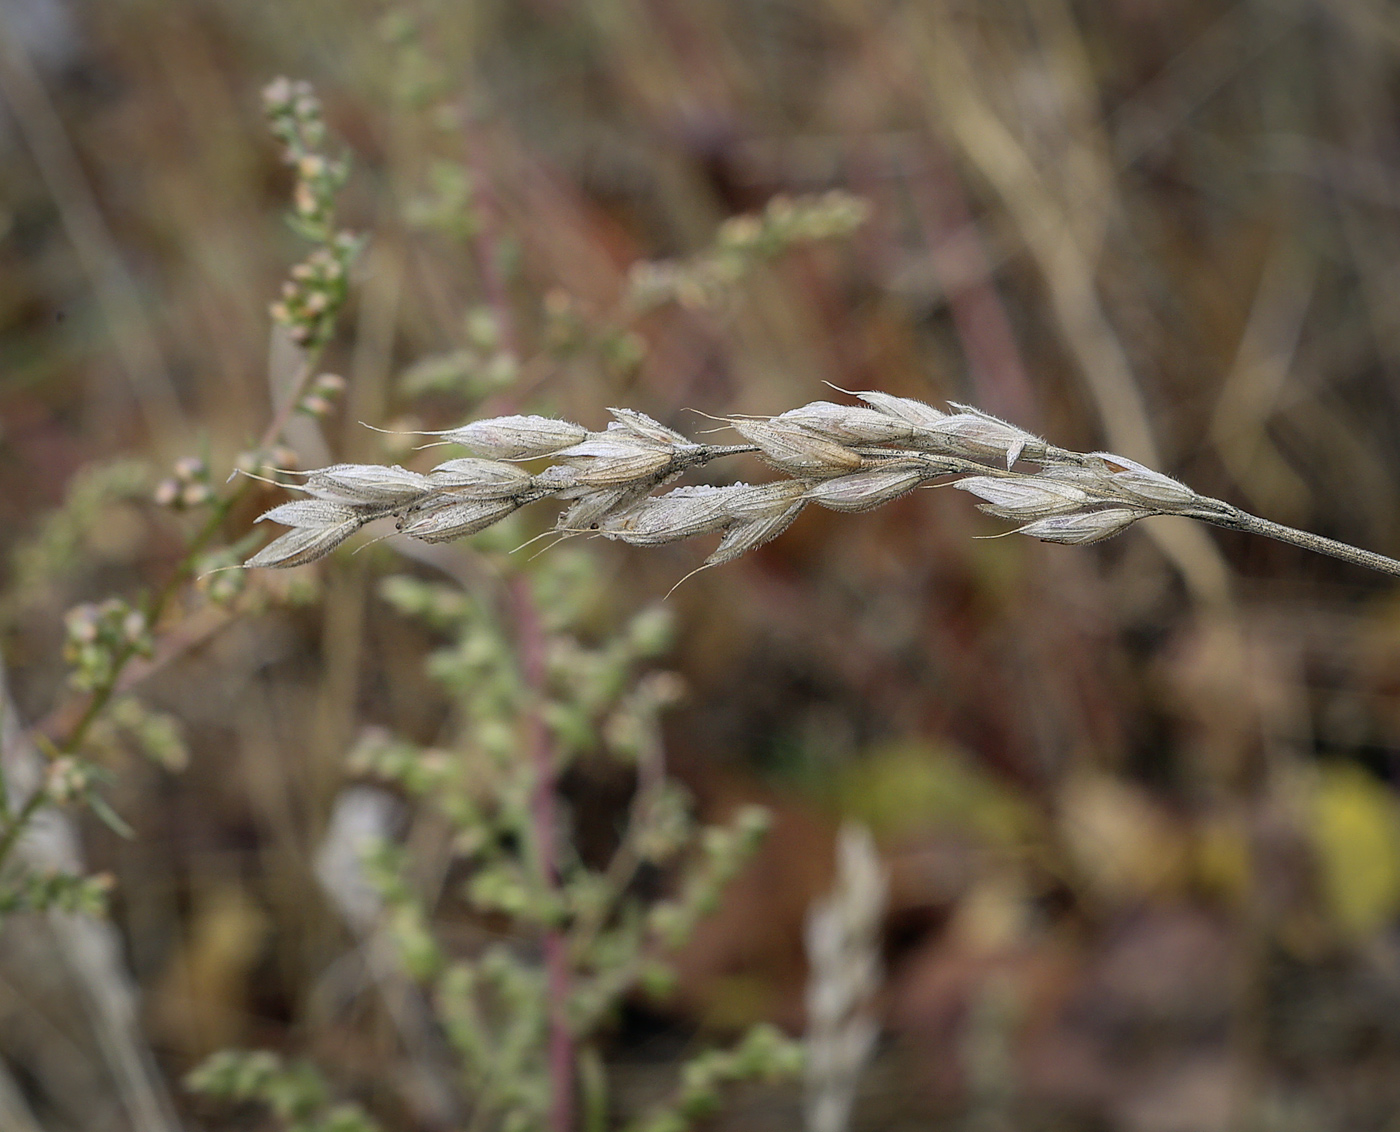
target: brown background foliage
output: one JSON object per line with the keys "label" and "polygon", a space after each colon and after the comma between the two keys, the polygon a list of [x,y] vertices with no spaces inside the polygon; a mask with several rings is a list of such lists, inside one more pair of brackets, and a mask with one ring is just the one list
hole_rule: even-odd
{"label": "brown background foliage", "polygon": [[[687,431],[706,426],[682,412],[780,412],[840,387],[973,402],[1072,447],[1114,449],[1275,519],[1400,554],[1399,18],[1385,3],[1003,0],[986,3],[604,0],[405,5],[423,29],[418,62],[385,45],[380,3],[4,0],[0,29],[0,551],[30,536],[82,466],[135,452],[157,467],[202,450],[219,476],[268,420],[268,301],[303,248],[279,221],[290,182],[260,121],[258,89],[281,72],[313,81],[355,163],[342,218],[373,236],[329,367],[351,381],[345,406],[324,428],[334,458],[373,456],[377,440],[359,426],[413,414],[435,428],[493,408],[441,398],[405,404],[394,378],[416,358],[460,345],[466,308],[494,300],[526,354],[553,291],[600,317],[616,304],[632,262],[699,251],[723,219],[783,194],[846,188],[871,202],[874,218],[850,241],[786,255],[713,310],[663,309],[641,323],[648,358],[626,378],[584,358],[527,365],[529,402],[600,428],[604,405],[629,404]],[[1400,1100],[1400,765],[1400,610],[1389,582],[1280,546],[1158,519],[1091,550],[973,539],[1000,530],[956,494],[928,490],[861,517],[812,512],[762,552],[686,583],[671,600],[689,697],[670,727],[671,758],[710,814],[761,797],[780,817],[760,860],[683,958],[680,998],[619,1028],[613,1054],[641,1077],[700,1031],[767,1017],[801,1028],[801,917],[829,880],[832,830],[847,815],[873,827],[893,872],[882,1049],[857,1112],[857,1126],[1179,1130],[1389,1127]],[[93,828],[89,854],[119,879],[115,911],[157,1056],[173,1078],[215,1047],[262,1044],[316,1057],[340,1088],[408,1128],[394,1085],[404,1056],[371,993],[344,988],[348,939],[319,896],[310,866],[351,740],[369,722],[429,740],[445,708],[421,669],[427,641],[380,604],[372,581],[393,553],[339,558],[319,570],[317,601],[212,628],[145,683],[144,694],[185,721],[193,758],[183,775],[124,764],[110,796],[138,834],[128,842]],[[158,585],[179,555],[179,518],[130,503],[104,513],[75,562],[5,606],[4,650],[20,711],[33,723],[62,708],[61,613],[74,602]],[[29,1084],[47,1128],[96,1127],[110,1081],[59,987],[0,979],[0,1048]],[[401,212],[440,159],[466,163],[491,225],[470,247],[408,229]],[[604,571],[599,627],[662,593],[702,556],[690,545],[649,552],[591,543]],[[443,81],[453,128],[412,105],[414,85]],[[582,775],[576,797],[618,799]]]}

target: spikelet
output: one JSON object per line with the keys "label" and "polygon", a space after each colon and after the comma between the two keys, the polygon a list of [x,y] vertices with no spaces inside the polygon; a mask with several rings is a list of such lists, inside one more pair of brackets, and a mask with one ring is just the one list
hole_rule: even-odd
{"label": "spikelet", "polygon": [[904,421],[918,428],[930,428],[949,415],[921,401],[895,396],[877,391],[863,391],[854,394],[859,398],[881,413]]}
{"label": "spikelet", "polygon": [[1087,491],[1070,483],[1043,477],[996,478],[977,476],[962,479],[951,485],[988,501],[979,509],[1002,518],[1026,521],[1083,510],[1092,500]]}
{"label": "spikelet", "polygon": [[257,522],[270,521],[289,526],[316,529],[323,529],[359,519],[359,513],[351,506],[321,499],[306,499],[291,501],[274,507],[258,517]]}
{"label": "spikelet", "polygon": [[320,499],[373,506],[393,506],[411,503],[426,496],[433,486],[426,477],[397,466],[389,467],[355,464],[339,464],[309,472],[302,488]]}
{"label": "spikelet", "polygon": [[532,486],[532,476],[511,463],[475,458],[461,458],[438,465],[426,477],[434,490],[449,491],[460,497],[479,499],[496,499],[522,494]]}
{"label": "spikelet", "polygon": [[737,524],[728,531],[717,548],[705,561],[705,566],[717,566],[734,560],[782,534],[792,523],[805,505],[800,499],[779,513],[767,517],[747,520]]}
{"label": "spikelet", "polygon": [[455,429],[425,434],[442,436],[446,440],[468,447],[484,456],[498,460],[517,460],[548,456],[585,439],[589,431],[571,422],[546,417],[513,415],[476,421]]}
{"label": "spikelet", "polygon": [[804,494],[805,499],[833,510],[848,512],[861,512],[872,509],[910,492],[936,474],[921,466],[901,468],[874,468],[826,480],[812,485]]}
{"label": "spikelet", "polygon": [[1138,520],[1147,516],[1151,512],[1122,508],[1106,509],[1039,519],[1020,528],[1018,533],[1029,535],[1043,541],[1074,545],[1087,545],[1116,535]]}
{"label": "spikelet", "polygon": [[1180,507],[1193,505],[1201,498],[1186,485],[1127,458],[1108,453],[1099,452],[1090,454],[1102,462],[1103,468],[1101,484],[1120,497],[1152,507]]}
{"label": "spikelet", "polygon": [[915,446],[976,459],[995,458],[1003,461],[1009,470],[1027,449],[1032,449],[1032,457],[1044,451],[1044,442],[1029,432],[984,413],[954,405],[962,411],[944,418],[928,428],[919,430],[911,443]]}
{"label": "spikelet", "polygon": [[265,567],[287,568],[310,563],[328,554],[359,529],[362,522],[357,518],[327,527],[297,527],[278,537],[246,561],[245,566],[250,568]]}
{"label": "spikelet", "polygon": [[909,441],[914,434],[914,427],[907,421],[880,413],[874,409],[841,405],[825,401],[817,401],[774,417],[771,421],[797,425],[811,432],[845,445],[858,444],[878,444]]}
{"label": "spikelet", "polygon": [[598,525],[601,535],[635,545],[661,545],[720,530],[736,521],[726,505],[726,494],[733,488],[700,486],[678,488],[662,495],[647,498],[629,507],[606,516]]}
{"label": "spikelet", "polygon": [[675,455],[673,448],[641,437],[627,429],[615,427],[604,433],[595,433],[579,443],[561,450],[554,455],[575,469],[577,483],[593,487],[614,487],[627,484],[662,473],[672,465]]}
{"label": "spikelet", "polygon": [[738,419],[731,422],[736,432],[760,448],[763,458],[775,467],[795,475],[819,477],[833,476],[860,469],[862,462],[860,455],[839,443],[816,434],[798,425],[774,419],[767,421]]}
{"label": "spikelet", "polygon": [[427,542],[444,542],[478,533],[516,510],[518,505],[514,500],[487,499],[444,503],[412,512],[401,522],[400,529],[403,533]]}

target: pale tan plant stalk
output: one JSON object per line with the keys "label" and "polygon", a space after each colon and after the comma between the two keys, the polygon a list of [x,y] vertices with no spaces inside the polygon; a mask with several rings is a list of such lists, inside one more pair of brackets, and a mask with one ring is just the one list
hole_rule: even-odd
{"label": "pale tan plant stalk", "polygon": [[[982,499],[981,510],[1021,524],[1014,530],[1051,543],[1088,544],[1107,539],[1146,517],[1172,515],[1265,536],[1400,578],[1400,561],[1254,516],[1123,456],[1069,451],[971,406],[952,404],[949,411],[877,391],[857,392],[862,406],[820,401],[772,417],[736,418],[728,423],[748,443],[733,445],[700,444],[635,410],[612,408],[613,421],[600,433],[554,418],[517,415],[475,421],[434,434],[478,454],[445,462],[426,473],[373,465],[339,464],[305,473],[292,487],[308,496],[273,508],[261,517],[291,527],[247,561],[249,567],[292,567],[323,557],[371,520],[394,516],[400,532],[429,543],[475,534],[528,504],[550,498],[565,504],[555,528],[562,538],[586,533],[643,546],[663,545],[710,533],[722,538],[700,569],[731,561],[783,532],[809,502],[849,513],[871,509],[922,486],[947,483]],[[658,493],[657,489],[719,457],[751,452],[788,477],[770,483],[684,486]],[[517,465],[530,461],[549,462],[533,475]]]}
{"label": "pale tan plant stalk", "polygon": [[849,824],[842,829],[837,844],[837,876],[833,893],[813,907],[807,919],[805,937],[809,976],[806,996],[807,1026],[804,1041],[806,1055],[805,1132],[846,1132],[861,1075],[873,1052],[879,1029],[871,1004],[882,979],[880,958],[881,930],[888,897],[888,881],[870,833],[863,825]]}

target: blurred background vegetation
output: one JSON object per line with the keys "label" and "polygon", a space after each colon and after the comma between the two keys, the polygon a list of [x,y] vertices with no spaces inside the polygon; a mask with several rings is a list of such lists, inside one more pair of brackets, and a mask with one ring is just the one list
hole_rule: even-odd
{"label": "blurred background vegetation", "polygon": [[[490,0],[456,3],[1,0],[0,12],[0,536],[4,660],[18,722],[57,735],[71,724],[63,614],[76,603],[155,590],[171,576],[193,519],[152,503],[151,490],[180,457],[202,456],[218,481],[265,429],[290,362],[267,307],[306,245],[283,222],[292,180],[262,122],[259,90],[281,73],[312,82],[352,163],[339,219],[369,237],[323,367],[347,380],[339,408],[290,437],[305,464],[386,457],[383,439],[356,423],[437,428],[520,407],[601,426],[605,405],[630,405],[688,433],[708,426],[683,411],[780,413],[839,387],[970,402],[1075,448],[1120,451],[1258,513],[1392,555],[1400,553],[1400,13],[1381,0],[1169,0],[922,2],[907,0]],[[765,1019],[802,1031],[803,915],[831,885],[833,833],[850,816],[873,829],[890,873],[880,1047],[856,1106],[853,1128],[1216,1130],[1396,1128],[1400,1083],[1400,604],[1388,581],[1284,546],[1158,518],[1092,550],[974,539],[1000,530],[962,498],[927,490],[860,517],[812,511],[761,552],[690,580],[669,599],[686,701],[667,718],[667,757],[709,818],[761,800],[776,816],[760,856],[681,956],[676,996],[634,1004],[609,1036],[608,1056],[637,1091],[701,1039]],[[111,909],[159,1075],[171,1083],[214,1049],[239,1044],[308,1057],[393,1128],[435,1127],[410,1101],[413,1053],[351,960],[356,943],[320,889],[313,868],[357,736],[373,725],[431,744],[448,708],[422,663],[433,641],[380,600],[380,577],[443,562],[407,563],[392,541],[288,574],[246,579],[262,599],[228,618],[196,587],[181,592],[140,693],[179,722],[186,759],[140,761],[112,745],[107,799],[136,835],[83,825],[86,857],[115,878]],[[0,1053],[44,1129],[123,1129],[121,1073],[38,931],[13,919],[0,936]],[[723,221],[789,194],[856,193],[872,213],[850,239],[806,245],[625,321],[619,312],[639,261],[700,262]],[[690,544],[649,551],[588,542],[574,585],[600,635],[658,598],[703,556]],[[563,783],[578,839],[605,837],[627,800],[626,782],[581,765]],[[795,1105],[765,1094],[719,1127],[798,1127]],[[171,1087],[191,1128],[230,1119]],[[441,930],[467,948],[480,929],[444,903]],[[258,505],[229,516],[224,541],[244,539]]]}

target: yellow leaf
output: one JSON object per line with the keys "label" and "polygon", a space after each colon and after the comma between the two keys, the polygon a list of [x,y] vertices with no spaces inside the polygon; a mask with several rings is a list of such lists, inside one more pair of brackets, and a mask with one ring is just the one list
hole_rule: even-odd
{"label": "yellow leaf", "polygon": [[1400,910],[1400,810],[1391,791],[1371,775],[1356,766],[1330,765],[1321,768],[1312,799],[1311,832],[1323,890],[1336,924],[1351,935],[1365,936],[1385,926]]}

